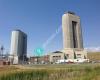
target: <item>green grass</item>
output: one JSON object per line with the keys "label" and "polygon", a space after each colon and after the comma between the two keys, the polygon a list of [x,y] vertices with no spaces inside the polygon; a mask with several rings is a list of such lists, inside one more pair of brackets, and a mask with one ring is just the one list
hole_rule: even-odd
{"label": "green grass", "polygon": [[80,65],[76,64],[78,65],[34,65],[28,66],[31,68],[29,69],[30,68],[27,69],[23,68],[25,69],[11,68],[11,67],[3,71],[0,71],[0,80],[100,80],[100,65],[98,64],[80,64],[82,65],[78,64]]}

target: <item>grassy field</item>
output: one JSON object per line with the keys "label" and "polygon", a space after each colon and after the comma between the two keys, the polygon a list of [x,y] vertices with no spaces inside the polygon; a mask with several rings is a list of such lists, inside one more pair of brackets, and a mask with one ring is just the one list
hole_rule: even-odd
{"label": "grassy field", "polygon": [[0,80],[100,80],[100,64],[70,64],[72,65],[68,64],[70,65],[66,64],[67,65],[61,64],[63,65],[33,65],[27,66],[29,65],[23,66],[10,66],[0,67]]}
{"label": "grassy field", "polygon": [[[21,66],[23,65],[9,66],[0,66],[0,80],[100,80],[100,64],[65,64],[67,65],[63,64],[59,64],[53,65],[54,64],[50,65],[27,65]],[[88,58],[91,60],[100,60],[100,52],[94,52],[96,53],[92,52],[94,53],[88,53]]]}
{"label": "grassy field", "polygon": [[87,53],[89,54],[87,55],[90,60],[100,60],[100,52],[89,52],[91,53]]}

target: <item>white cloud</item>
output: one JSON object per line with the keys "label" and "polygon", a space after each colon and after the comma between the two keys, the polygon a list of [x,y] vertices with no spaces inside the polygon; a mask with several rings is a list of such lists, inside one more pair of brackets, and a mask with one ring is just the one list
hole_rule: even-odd
{"label": "white cloud", "polygon": [[100,47],[88,47],[84,49],[87,50],[89,52],[100,52]]}

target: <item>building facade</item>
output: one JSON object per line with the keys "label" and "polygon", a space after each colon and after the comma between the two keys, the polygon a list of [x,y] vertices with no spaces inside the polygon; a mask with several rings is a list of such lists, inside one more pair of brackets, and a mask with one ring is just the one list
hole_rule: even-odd
{"label": "building facade", "polygon": [[53,63],[57,62],[57,60],[65,59],[64,58],[64,53],[60,51],[57,51],[53,52],[49,54],[50,56],[50,62]]}
{"label": "building facade", "polygon": [[29,62],[32,64],[45,64],[49,63],[49,59],[50,61],[49,56],[50,55],[45,55],[43,56],[36,56],[30,57]]}
{"label": "building facade", "polygon": [[80,17],[75,14],[76,13],[70,12],[66,12],[68,13],[64,13],[62,17],[62,25],[63,39],[63,48],[60,52],[54,53],[54,52],[50,54],[50,62],[52,62],[62,59],[87,59],[87,51],[84,50],[83,43],[82,30],[81,26]]}
{"label": "building facade", "polygon": [[87,51],[84,50],[83,43],[82,30],[81,26],[80,17],[75,14],[76,13],[70,12],[66,12],[68,13],[64,13],[62,17],[62,23],[63,37],[63,48],[62,52],[66,54],[64,55],[67,55],[67,58],[70,59],[82,59],[87,58]]}
{"label": "building facade", "polygon": [[80,21],[80,17],[75,14],[76,13],[70,12],[65,13],[62,17],[62,23],[63,37],[63,48],[65,49],[72,48],[70,49],[74,48],[83,49],[83,44],[82,31]]}
{"label": "building facade", "polygon": [[15,61],[15,64],[17,60],[19,64],[20,62],[25,61],[25,59],[27,56],[27,35],[23,32],[20,30],[14,30],[13,32],[12,30],[11,43],[11,48],[10,55],[13,56],[14,60],[12,61]]}

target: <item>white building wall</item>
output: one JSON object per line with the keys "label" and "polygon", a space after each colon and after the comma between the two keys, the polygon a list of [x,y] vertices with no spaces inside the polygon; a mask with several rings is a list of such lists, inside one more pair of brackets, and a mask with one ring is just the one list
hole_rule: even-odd
{"label": "white building wall", "polygon": [[11,45],[10,56],[11,54],[13,58],[16,57],[18,57],[18,60],[21,61],[24,59],[25,59],[25,58],[27,55],[27,35],[23,32],[19,30],[14,30],[16,31],[12,31],[11,41]]}
{"label": "white building wall", "polygon": [[12,55],[16,55],[17,57],[18,49],[18,40],[19,32],[17,31],[12,31],[11,42],[11,49],[10,54]]}

